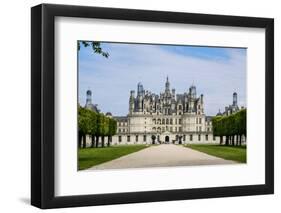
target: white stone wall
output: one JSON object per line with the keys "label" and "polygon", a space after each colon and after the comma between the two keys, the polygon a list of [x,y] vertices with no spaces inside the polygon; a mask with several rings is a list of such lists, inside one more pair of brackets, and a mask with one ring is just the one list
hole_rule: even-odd
{"label": "white stone wall", "polygon": [[[144,141],[144,135],[145,134],[123,134],[116,135],[112,137],[112,140],[111,145],[115,145],[146,144],[152,144],[152,140],[151,136],[154,135],[149,133],[145,135],[146,135],[146,141]],[[183,136],[182,138],[182,144],[211,144],[209,143],[215,144],[219,144],[220,142],[220,137],[215,137],[215,141],[212,134],[213,133],[204,133],[200,134],[194,133],[195,134],[187,133],[185,134],[178,134],[178,135],[182,136],[185,135],[185,141]],[[170,134],[166,133],[168,134],[163,134],[159,135],[159,140],[160,138],[161,143],[165,143],[165,137],[168,136],[169,138],[169,143],[172,143],[179,144],[179,141],[176,141],[176,136],[177,134]],[[91,137],[87,135],[86,138],[86,143],[87,147],[91,147]],[[245,136],[242,136],[242,145],[246,145],[246,140]],[[108,141],[108,137],[105,137],[105,146],[107,146]],[[99,139],[99,147],[101,144],[101,136]],[[156,137],[155,144],[159,144]],[[130,140],[128,143],[127,138],[129,136],[130,136]],[[121,137],[122,142],[119,142],[119,137]],[[223,141],[225,141],[227,137],[223,137]],[[136,135],[138,135],[138,140],[136,140]],[[190,140],[190,135],[192,135],[192,140]],[[208,140],[206,140],[206,135],[208,135]],[[199,134],[201,138],[199,139]],[[153,134],[156,135],[157,136],[158,134]]]}
{"label": "white stone wall", "polygon": [[[219,137],[215,137],[214,139],[212,133],[203,133],[203,132],[200,134],[196,133],[176,134],[167,133],[159,134],[159,138],[161,143],[165,143],[165,139],[167,135],[169,138],[169,143],[173,143],[178,144],[180,140],[176,140],[176,135],[181,136],[182,136],[182,144],[188,144],[188,143],[192,144],[196,144],[213,143],[218,144],[220,141]],[[112,144],[115,145],[136,144],[152,144],[152,140],[151,136],[154,135],[150,133],[146,134],[122,134],[113,136],[112,140]],[[158,134],[153,134],[157,137],[156,138],[155,143],[158,144],[157,138]],[[144,141],[144,135],[146,135],[146,141]],[[128,136],[130,136],[130,141],[128,141]],[[119,137],[121,137],[121,142],[119,141]],[[185,141],[184,138],[184,134],[185,136]],[[191,139],[190,137],[192,137],[192,141]],[[207,137],[205,136],[208,135]],[[138,139],[135,138],[137,137]]]}

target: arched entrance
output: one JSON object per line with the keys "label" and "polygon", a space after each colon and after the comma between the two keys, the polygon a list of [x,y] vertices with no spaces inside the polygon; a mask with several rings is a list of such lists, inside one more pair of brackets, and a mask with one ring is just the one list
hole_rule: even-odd
{"label": "arched entrance", "polygon": [[169,136],[165,136],[165,143],[169,143]]}

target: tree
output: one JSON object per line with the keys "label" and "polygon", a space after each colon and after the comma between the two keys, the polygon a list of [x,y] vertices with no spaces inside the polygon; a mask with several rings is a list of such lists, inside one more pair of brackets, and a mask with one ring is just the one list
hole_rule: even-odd
{"label": "tree", "polygon": [[243,134],[246,138],[246,108],[235,113],[228,116],[217,116],[212,119],[213,131],[213,135],[216,136],[220,136],[221,140],[220,139],[220,144],[222,144],[222,137],[224,136],[226,137],[225,144],[225,145],[229,145],[229,143],[230,143],[235,146],[235,142],[234,139],[236,135],[236,145],[239,145],[238,144],[238,136],[240,137],[239,144],[240,146],[241,144],[241,139]]}
{"label": "tree", "polygon": [[117,121],[115,119],[109,118],[109,126],[108,137],[108,141],[107,146],[110,146],[110,142],[112,141],[112,136],[116,134],[117,128]]}
{"label": "tree", "polygon": [[219,136],[220,138],[220,143],[222,146],[224,133],[223,130],[223,123],[222,121],[223,117],[221,116],[217,116],[213,118],[212,117],[213,135],[215,136]]}
{"label": "tree", "polygon": [[98,126],[97,121],[98,116],[96,112],[92,111],[91,110],[90,117],[90,124],[89,129],[90,127],[89,131],[91,136],[91,147],[94,147],[95,145],[95,139],[97,134],[97,130]]}
{"label": "tree", "polygon": [[78,110],[78,146],[81,147],[81,144],[83,148],[86,148],[86,135],[90,133],[91,117],[90,115],[91,111],[83,108],[81,107],[79,107]]}
{"label": "tree", "polygon": [[236,113],[237,115],[237,121],[238,129],[239,141],[239,145],[243,144],[242,143],[242,136],[243,134],[246,138],[247,133],[246,135],[246,113],[247,115],[246,109],[244,109]]}
{"label": "tree", "polygon": [[99,136],[101,136],[102,147],[104,147],[104,140],[105,136],[107,136],[109,132],[109,118],[102,114],[100,114],[100,116],[98,128],[98,132]]}
{"label": "tree", "polygon": [[80,50],[81,46],[88,47],[90,46],[92,48],[93,52],[93,53],[102,55],[103,56],[106,58],[110,57],[109,56],[109,53],[102,50],[100,42],[92,41],[78,41],[78,51]]}
{"label": "tree", "polygon": [[98,113],[97,114],[97,119],[96,117],[97,124],[96,122],[97,126],[96,132],[95,143],[95,147],[98,148],[99,144],[99,139],[101,135],[101,129],[100,124],[101,126],[101,120],[102,114]]}

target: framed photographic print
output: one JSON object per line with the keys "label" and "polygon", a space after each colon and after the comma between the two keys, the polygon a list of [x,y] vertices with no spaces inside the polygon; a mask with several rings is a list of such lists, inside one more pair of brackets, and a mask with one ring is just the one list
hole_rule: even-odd
{"label": "framed photographic print", "polygon": [[31,8],[31,37],[32,43],[31,84],[32,105],[31,174],[31,204],[40,208],[52,208],[97,205],[130,203],[269,194],[274,193],[274,20],[269,18],[246,17],[155,11],[43,4]]}

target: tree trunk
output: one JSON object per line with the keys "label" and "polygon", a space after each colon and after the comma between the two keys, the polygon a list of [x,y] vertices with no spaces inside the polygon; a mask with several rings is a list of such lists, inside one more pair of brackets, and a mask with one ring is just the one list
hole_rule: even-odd
{"label": "tree trunk", "polygon": [[83,148],[86,148],[86,135],[84,133],[83,138],[83,146],[82,144]]}
{"label": "tree trunk", "polygon": [[108,136],[108,141],[107,145],[109,148],[111,140],[111,136]]}
{"label": "tree trunk", "polygon": [[82,144],[82,133],[80,132],[78,132],[78,148],[81,148]]}
{"label": "tree trunk", "polygon": [[236,145],[234,143],[234,135],[231,136],[232,140],[232,146]]}
{"label": "tree trunk", "polygon": [[236,135],[236,146],[240,145],[239,144],[239,135]]}
{"label": "tree trunk", "polygon": [[226,136],[226,140],[225,145],[228,146],[229,144],[229,136]]}
{"label": "tree trunk", "polygon": [[104,147],[104,138],[106,137],[102,136],[102,147]]}
{"label": "tree trunk", "polygon": [[99,136],[96,136],[96,148],[98,148],[99,142]]}
{"label": "tree trunk", "polygon": [[95,145],[95,136],[93,134],[91,137],[91,138],[92,139],[91,144],[92,149]]}
{"label": "tree trunk", "polygon": [[223,136],[220,136],[220,145],[224,144],[223,143]]}
{"label": "tree trunk", "polygon": [[239,144],[241,147],[242,143],[242,135],[239,135]]}

